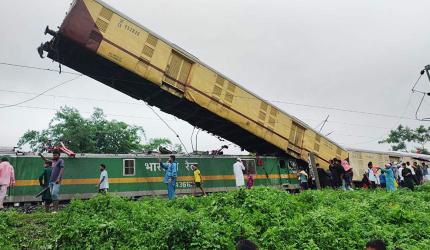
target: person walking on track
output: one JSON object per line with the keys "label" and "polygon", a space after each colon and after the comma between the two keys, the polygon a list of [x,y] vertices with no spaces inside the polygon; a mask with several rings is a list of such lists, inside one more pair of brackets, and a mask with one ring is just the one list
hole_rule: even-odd
{"label": "person walking on track", "polygon": [[241,159],[239,158],[238,157],[236,161],[233,165],[233,170],[235,178],[236,186],[237,187],[239,188],[245,185],[244,177],[243,172],[245,170],[245,166],[243,164]]}
{"label": "person walking on track", "polygon": [[170,201],[171,200],[175,198],[175,194],[176,184],[178,165],[175,159],[176,159],[174,155],[171,155],[167,163],[163,163],[160,158],[160,165],[164,170],[165,168],[165,175],[163,181],[163,182],[167,184],[168,197]]}
{"label": "person walking on track", "polygon": [[194,185],[193,196],[197,195],[196,194],[197,188],[199,188],[205,197],[206,195],[206,194],[202,186],[203,182],[203,179],[200,171],[197,164],[196,164],[192,165],[192,166],[194,177]]}
{"label": "person walking on track", "polygon": [[64,167],[65,167],[63,159],[60,159],[60,152],[58,151],[54,151],[53,153],[52,166],[52,171],[49,185],[54,207],[54,210],[57,211],[59,207],[59,202],[60,188],[64,172]]}
{"label": "person walking on track", "polygon": [[0,209],[3,209],[3,203],[6,196],[7,192],[9,186],[14,187],[15,185],[15,176],[13,166],[9,163],[8,158],[4,157],[1,159],[0,168]]}

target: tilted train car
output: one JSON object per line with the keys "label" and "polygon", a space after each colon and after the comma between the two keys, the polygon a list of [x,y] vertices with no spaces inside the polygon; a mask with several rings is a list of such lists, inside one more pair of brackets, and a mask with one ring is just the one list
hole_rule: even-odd
{"label": "tilted train car", "polygon": [[328,167],[328,160],[334,157],[344,159],[348,157],[347,151],[340,146],[296,118],[284,112],[205,64],[192,55],[99,0],[75,0],[57,32],[46,30],[55,37],[50,41],[41,45],[39,52],[43,57],[43,51],[48,51],[48,57],[95,79],[132,97],[144,101],[207,131],[230,140],[248,151],[264,155],[283,155],[292,156],[301,161],[300,165],[305,165],[309,158],[309,152],[314,153],[317,162],[324,167]]}
{"label": "tilted train car", "polygon": [[[98,191],[96,186],[99,182],[99,164],[104,163],[107,167],[109,178],[109,191],[125,197],[134,197],[166,194],[166,186],[163,182],[164,171],[159,167],[158,156],[129,154],[119,155],[80,154],[73,158],[65,158],[65,170],[61,188],[61,200],[68,200],[74,198],[88,198],[95,195]],[[203,176],[204,186],[207,192],[222,192],[235,188],[235,180],[232,165],[236,160],[237,156],[177,156],[178,168],[177,194],[190,194],[192,190],[193,173],[191,167],[192,163],[197,163]],[[255,177],[255,185],[271,186],[284,189],[297,189],[297,165],[295,159],[291,158],[263,157],[259,158],[247,156],[240,156],[246,167],[245,173],[249,172]],[[40,157],[33,155],[9,155],[10,162],[14,166],[16,178],[16,187],[10,189],[6,202],[26,202],[39,201],[42,199],[34,197],[41,190],[38,179],[43,170],[43,162]]]}
{"label": "tilted train car", "polygon": [[353,170],[353,181],[358,182],[362,180],[363,176],[368,168],[368,163],[371,162],[376,165],[382,167],[386,164],[392,162],[390,163],[410,162],[411,164],[414,162],[420,163],[430,161],[430,155],[417,154],[411,153],[402,152],[386,151],[379,151],[356,149],[348,149],[349,153],[349,161]]}

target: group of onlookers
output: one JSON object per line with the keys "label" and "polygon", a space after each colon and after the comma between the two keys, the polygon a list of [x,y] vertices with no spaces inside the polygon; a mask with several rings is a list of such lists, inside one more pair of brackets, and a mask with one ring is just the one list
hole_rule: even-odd
{"label": "group of onlookers", "polygon": [[[388,191],[393,191],[400,187],[408,188],[414,191],[414,186],[423,184],[426,181],[430,181],[430,167],[424,163],[419,164],[415,161],[411,166],[410,162],[392,163],[387,163],[382,168],[369,161],[368,167],[362,177],[361,181],[358,186],[365,188],[374,189],[378,187],[386,189]],[[328,170],[323,169],[318,163],[316,164],[320,187],[322,188],[331,187],[335,189],[353,190],[352,185],[353,173],[352,168],[347,160],[339,160],[335,158],[330,161]],[[309,188],[316,188],[316,178],[303,168],[298,173],[298,179],[302,190],[306,190]]]}
{"label": "group of onlookers", "polygon": [[423,184],[426,181],[430,180],[430,167],[423,162],[422,161],[421,165],[414,161],[411,166],[410,162],[393,163],[389,163],[382,167],[375,166],[372,162],[368,162],[368,169],[363,176],[362,182],[364,187],[373,189],[377,187],[385,188],[389,191],[392,191],[399,187],[404,187],[409,189],[414,190],[414,186]]}
{"label": "group of onlookers", "polygon": [[[331,187],[336,189],[341,188],[347,190],[352,190],[352,185],[353,173],[352,168],[349,163],[345,160],[339,160],[335,158],[332,160],[330,160],[328,170],[323,169],[317,162],[316,166],[319,182],[321,188]],[[316,177],[306,172],[305,169],[301,169],[298,173],[298,179],[300,184],[301,190],[306,190],[309,188],[316,188]]]}

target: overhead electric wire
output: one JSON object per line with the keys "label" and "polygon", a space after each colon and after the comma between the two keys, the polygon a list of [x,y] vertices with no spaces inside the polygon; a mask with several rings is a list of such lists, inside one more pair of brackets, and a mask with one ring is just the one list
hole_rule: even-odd
{"label": "overhead electric wire", "polygon": [[[141,119],[152,120],[162,120],[156,117],[149,117],[139,116],[129,115],[117,114],[105,113],[106,116],[120,117],[129,118]],[[33,109],[44,110],[61,111],[61,109],[55,108],[46,107],[34,106],[21,105],[17,105],[16,108]],[[92,114],[92,112],[82,111],[79,112],[87,114]],[[0,103],[0,105],[9,105],[7,104],[6,104]],[[166,120],[169,121],[175,121],[173,120]]]}
{"label": "overhead electric wire", "polygon": [[[132,118],[143,119],[154,120],[154,119],[162,121],[162,120],[167,121],[175,121],[173,120],[169,120],[151,117],[146,117],[129,115],[117,114],[106,113],[105,115],[110,116],[119,117]],[[46,110],[56,111],[60,111],[60,109],[47,107],[33,106],[22,105],[18,105],[17,108],[31,109]],[[360,135],[344,134],[336,134],[340,136],[353,137],[368,137],[366,136]],[[199,129],[195,132],[195,138],[196,136],[195,142],[196,146],[195,147],[197,151],[197,138],[198,134],[203,130]],[[82,113],[88,114],[92,114],[92,112],[80,111]],[[0,103],[0,105],[6,105],[1,103]]]}
{"label": "overhead electric wire", "polygon": [[0,65],[4,65],[7,66],[23,68],[39,70],[47,71],[52,72],[58,73],[62,73],[76,75],[82,75],[82,74],[74,72],[64,71],[57,70],[48,68],[44,68],[32,66],[23,65],[19,64],[8,63],[4,62],[0,62]]}
{"label": "overhead electric wire", "polygon": [[[280,103],[297,106],[322,109],[333,110],[344,112],[354,113],[368,115],[383,117],[392,118],[399,118],[411,120],[415,120],[415,118],[409,117],[403,117],[396,115],[380,113],[370,112],[343,108],[318,105],[299,103],[292,102],[280,100],[261,99],[263,101],[274,103]],[[46,70],[46,69],[29,66],[17,64],[12,64],[0,63],[0,64],[19,67],[35,69]],[[254,96],[245,96],[233,95],[233,97],[249,99],[260,99],[258,98]],[[118,79],[99,76],[98,78],[105,78],[111,80],[120,80]],[[136,83],[139,81],[134,81],[122,80],[125,82],[132,82]],[[212,94],[212,92],[204,92],[203,90],[203,93],[210,94]],[[50,71],[58,72],[60,71],[51,70]]]}
{"label": "overhead electric wire", "polygon": [[78,75],[78,76],[68,80],[61,82],[61,83],[54,86],[50,88],[49,88],[33,97],[17,103],[8,105],[0,106],[0,110],[2,108],[7,108],[12,107],[23,104],[27,102],[31,101],[39,97],[45,93],[49,91],[59,87],[75,80],[82,76],[83,75]]}
{"label": "overhead electric wire", "polygon": [[163,123],[174,133],[184,148],[185,152],[188,154],[189,154],[184,143],[182,141],[178,133],[163,119],[149,104],[145,104],[155,113],[153,114],[156,114]]}
{"label": "overhead electric wire", "polygon": [[[103,102],[115,104],[122,104],[131,105],[142,106],[146,106],[145,104],[141,103],[133,102],[121,101],[117,101],[105,99],[90,98],[84,97],[71,96],[59,95],[47,94],[43,94],[43,96],[46,96],[55,98],[59,98],[72,99],[90,101]],[[384,129],[390,129],[387,127],[383,127],[374,125],[364,124],[354,123],[350,123],[338,121],[328,120],[327,123],[333,123],[345,125],[349,126],[366,127]],[[31,95],[35,95],[38,93],[32,92],[20,91],[12,90],[0,89],[0,92],[11,93],[22,94]],[[317,120],[313,118],[312,118],[300,117],[304,120]],[[278,121],[274,122],[277,123],[281,123]],[[321,122],[318,127],[320,126],[322,122]]]}
{"label": "overhead electric wire", "polygon": [[[390,132],[398,126],[400,125],[403,118],[402,118],[405,114],[406,113],[412,99],[412,94],[414,93],[413,91],[416,86],[420,80],[423,74],[423,72],[421,71],[419,76],[415,82],[413,86],[406,105],[398,121],[394,124],[397,124],[391,128],[390,131]],[[358,143],[354,143],[357,144],[365,144],[376,141],[381,139],[387,135],[387,133],[384,134],[372,140]],[[414,119],[418,121],[420,120],[416,119]]]}
{"label": "overhead electric wire", "polygon": [[[410,117],[404,117],[404,114],[400,116],[396,115],[380,113],[371,112],[355,110],[337,107],[324,106],[320,105],[305,104],[279,100],[274,100],[262,99],[260,100],[275,103],[281,103],[285,104],[305,107],[314,108],[333,110],[344,112],[357,113],[357,114],[370,115],[391,118],[395,118],[413,120],[418,120]],[[8,63],[0,62],[0,65],[10,66],[24,68],[46,71],[53,72],[61,72],[58,70],[50,69],[17,64]],[[147,103],[147,105],[174,133],[178,138],[185,150],[187,151],[185,146],[179,136],[152,108]],[[256,99],[260,99],[254,96],[244,96],[232,95],[237,98]],[[90,98],[71,97],[63,96],[58,96],[50,95],[56,97],[71,98],[93,100],[97,100]],[[78,75],[78,77],[83,75],[76,73],[70,72],[66,72],[62,71],[64,73]],[[136,103],[125,102],[120,102],[122,103],[127,104],[140,105]],[[50,89],[31,99],[32,100],[52,89]],[[9,106],[16,106],[22,103],[18,103],[13,105],[6,105]],[[113,101],[101,100],[100,99],[96,101],[104,101],[111,102]],[[30,101],[30,99],[22,102],[24,103]],[[329,123],[336,123],[335,121],[329,121]],[[415,82],[414,87],[415,87],[419,79]],[[345,125],[355,125],[350,123],[349,124],[345,123]],[[351,135],[341,135],[344,136],[353,136]],[[0,90],[1,91],[9,91],[7,90]],[[213,92],[206,92],[211,94]],[[13,92],[12,90],[8,92]],[[135,118],[140,118],[139,116]],[[337,122],[338,123],[342,122]]]}

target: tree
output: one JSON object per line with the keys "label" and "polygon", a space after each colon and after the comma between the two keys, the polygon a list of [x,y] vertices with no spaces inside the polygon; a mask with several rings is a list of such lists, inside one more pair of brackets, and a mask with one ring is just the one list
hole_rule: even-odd
{"label": "tree", "polygon": [[87,153],[122,153],[139,152],[144,148],[141,143],[144,132],[143,128],[139,126],[132,126],[120,121],[113,120],[109,121],[106,117],[101,109],[96,108],[90,118],[85,118],[81,116],[78,110],[68,107],[62,107],[55,115],[53,119],[51,120],[47,129],[41,131],[29,130],[19,139],[18,146],[28,145],[32,151],[41,151],[46,143],[50,140],[55,144],[61,141],[68,141],[67,147],[76,152]]}
{"label": "tree", "polygon": [[412,129],[406,126],[399,125],[396,129],[390,131],[390,132],[386,139],[378,142],[381,143],[386,143],[390,144],[393,151],[407,151],[407,143],[411,144],[415,144],[415,149],[410,152],[418,152],[424,154],[429,154],[429,152],[425,147],[428,142],[430,142],[430,127],[427,128],[422,125],[415,129]]}

